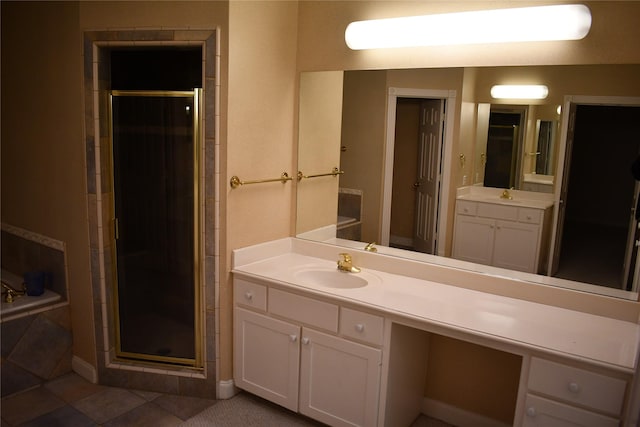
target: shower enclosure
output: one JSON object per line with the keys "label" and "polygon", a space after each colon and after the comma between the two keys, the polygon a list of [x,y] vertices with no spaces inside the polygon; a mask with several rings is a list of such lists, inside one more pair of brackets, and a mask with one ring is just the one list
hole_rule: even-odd
{"label": "shower enclosure", "polygon": [[113,257],[115,286],[116,356],[121,358],[162,362],[199,367],[201,327],[197,309],[200,303],[199,287],[199,217],[198,158],[200,90],[189,91],[111,91],[113,202]]}

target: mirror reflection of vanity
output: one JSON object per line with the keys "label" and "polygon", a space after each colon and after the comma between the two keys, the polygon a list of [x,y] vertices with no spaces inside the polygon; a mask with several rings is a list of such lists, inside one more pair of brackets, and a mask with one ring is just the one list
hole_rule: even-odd
{"label": "mirror reflection of vanity", "polygon": [[[511,276],[526,281],[564,287],[636,300],[638,294],[589,283],[515,271],[507,272],[502,268],[452,259],[457,197],[466,192],[489,195],[492,202],[500,203],[503,190],[508,189],[516,203],[551,203],[550,212],[556,213],[555,195],[563,177],[557,175],[564,157],[563,129],[565,96],[576,94],[611,96],[639,95],[637,81],[623,81],[640,72],[640,66],[597,65],[593,66],[547,66],[310,72],[301,74],[299,154],[299,169],[315,174],[338,166],[345,174],[322,182],[301,181],[298,185],[298,237],[334,243],[362,250],[368,242],[380,242],[377,252],[491,274]],[[413,134],[420,131],[410,116],[421,110],[420,103],[428,98],[442,100],[442,111],[446,111],[442,137],[440,194],[437,203],[437,243],[431,251],[416,252],[406,240],[393,241],[394,232],[402,234],[401,228],[414,229],[415,213],[413,196],[420,184],[415,177],[416,148],[402,145],[402,132]],[[511,124],[511,152],[508,156],[509,184],[504,181],[493,188],[485,179],[490,162],[489,131],[491,114],[495,112],[519,112],[517,133]],[[545,83],[549,88],[549,96],[543,100],[502,100],[490,98],[489,88],[497,83]],[[336,229],[339,207],[338,194],[358,194],[355,198],[359,217],[347,219],[358,223],[359,232],[342,239]],[[393,180],[392,204],[389,225],[391,238],[385,242],[384,231],[385,179]],[[390,93],[401,87],[395,106],[395,128],[390,128]],[[307,96],[312,87],[314,93],[322,93],[325,98],[317,103]],[[395,129],[394,150],[388,149],[389,129]],[[547,236],[541,249],[547,253],[554,242]],[[342,98],[342,105],[328,99]],[[402,222],[393,220],[406,215]],[[325,194],[320,199],[312,194]],[[537,272],[545,273],[546,265]],[[316,130],[307,133],[309,126]],[[389,163],[390,154],[395,160]]]}

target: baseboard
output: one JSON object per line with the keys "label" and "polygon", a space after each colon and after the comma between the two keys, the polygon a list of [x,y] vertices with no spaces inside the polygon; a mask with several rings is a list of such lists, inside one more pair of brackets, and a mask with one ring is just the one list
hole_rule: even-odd
{"label": "baseboard", "polygon": [[499,421],[461,409],[451,405],[438,401],[430,399],[425,397],[422,406],[422,413],[429,416],[459,427],[509,427],[511,424],[505,424]]}
{"label": "baseboard", "polygon": [[95,367],[79,357],[75,355],[73,355],[71,360],[72,370],[79,375],[94,384],[98,384],[98,379],[97,372]]}
{"label": "baseboard", "polygon": [[217,382],[217,399],[223,400],[225,399],[229,399],[236,395],[240,390],[235,387],[233,379],[229,380],[225,380]]}

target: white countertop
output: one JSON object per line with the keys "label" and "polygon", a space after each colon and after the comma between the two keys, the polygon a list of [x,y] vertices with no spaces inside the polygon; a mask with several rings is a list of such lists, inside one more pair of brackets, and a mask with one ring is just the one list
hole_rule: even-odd
{"label": "white countertop", "polygon": [[487,203],[499,204],[520,207],[541,209],[545,209],[554,206],[553,194],[517,190],[508,190],[513,199],[504,199],[500,197],[505,189],[496,188],[472,186],[462,187],[457,190],[457,200],[466,200]]}
{"label": "white countertop", "polygon": [[529,348],[562,355],[579,360],[588,361],[631,373],[635,369],[640,339],[640,325],[633,323],[547,305],[501,296],[366,268],[360,273],[349,273],[368,280],[368,286],[349,289],[333,288],[302,281],[297,274],[306,270],[336,270],[336,262],[324,258],[296,253],[283,239],[272,244],[264,244],[234,251],[234,273],[245,277],[273,281],[290,288],[361,305],[395,316],[405,317],[424,324],[427,331],[429,325],[435,325]]}

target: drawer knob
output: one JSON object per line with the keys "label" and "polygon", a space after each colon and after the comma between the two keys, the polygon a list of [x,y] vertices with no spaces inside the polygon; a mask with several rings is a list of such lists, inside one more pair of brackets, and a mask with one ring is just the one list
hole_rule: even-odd
{"label": "drawer knob", "polygon": [[358,332],[363,332],[365,328],[366,327],[362,324],[360,323],[355,325],[355,330]]}
{"label": "drawer knob", "polygon": [[303,337],[301,341],[302,341],[302,344],[307,345],[308,345],[310,341],[308,337]]}
{"label": "drawer knob", "polygon": [[573,393],[577,393],[580,391],[580,387],[578,383],[574,382],[570,382],[568,385],[568,387],[569,391]]}
{"label": "drawer knob", "polygon": [[245,298],[250,301],[253,299],[253,294],[250,292],[246,292],[245,294]]}
{"label": "drawer knob", "polygon": [[537,414],[536,408],[534,407],[528,407],[526,411],[526,415],[530,417],[535,417]]}
{"label": "drawer knob", "polygon": [[290,337],[290,341],[293,343],[297,341],[297,335],[293,334],[288,337]]}

